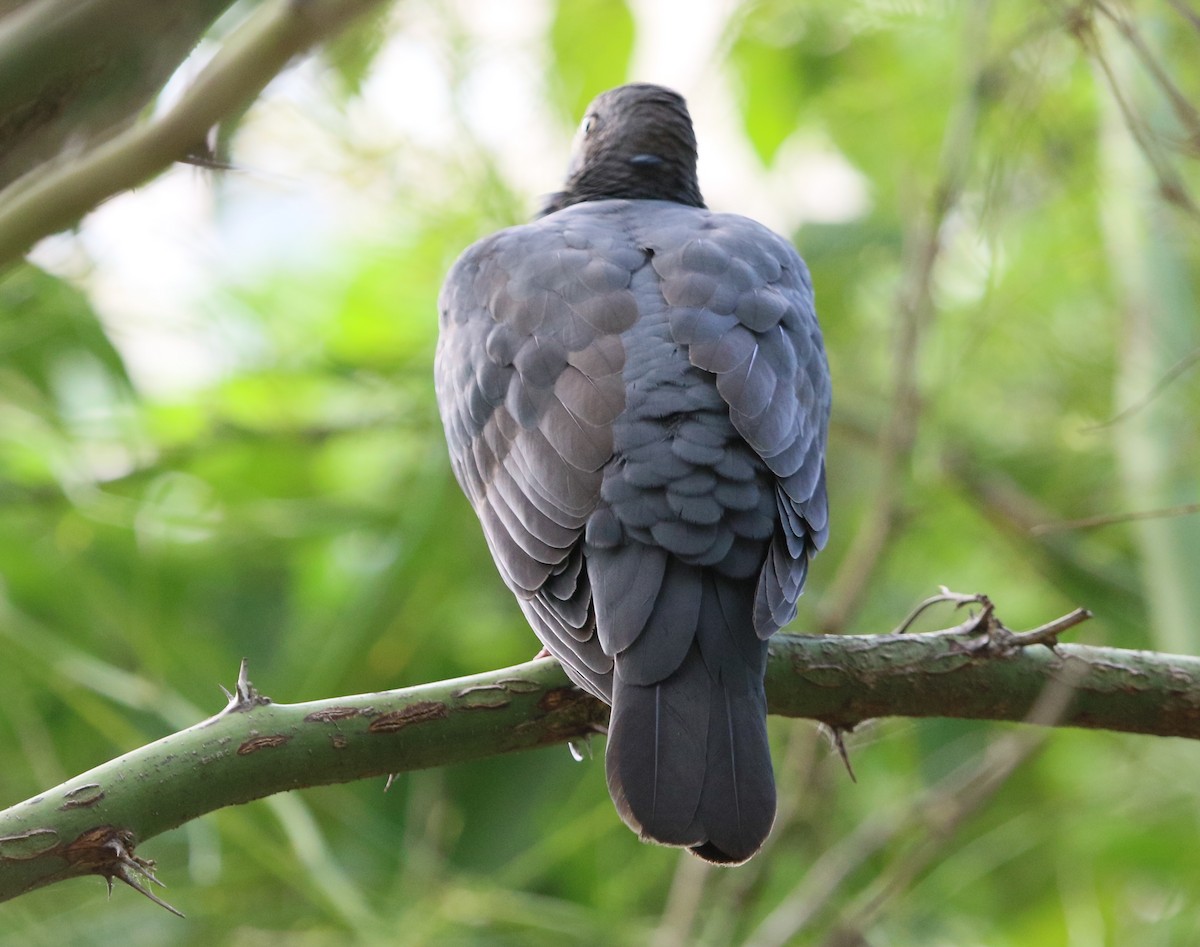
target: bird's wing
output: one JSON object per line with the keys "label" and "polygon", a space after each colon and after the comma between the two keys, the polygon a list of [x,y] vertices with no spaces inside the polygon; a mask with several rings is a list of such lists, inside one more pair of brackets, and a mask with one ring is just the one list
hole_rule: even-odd
{"label": "bird's wing", "polygon": [[672,337],[686,347],[691,364],[715,375],[718,392],[728,406],[734,428],[774,474],[780,522],[760,578],[755,601],[755,629],[764,638],[792,619],[805,578],[809,555],[823,546],[829,530],[824,468],[824,452],[831,399],[830,381],[807,268],[791,244],[760,224],[740,216],[677,208],[653,215],[641,241],[654,252],[652,264],[661,281],[661,292],[669,307]]}
{"label": "bird's wing", "polygon": [[441,329],[435,367],[436,389],[455,474],[479,516],[498,568],[544,643],[561,658],[579,684],[606,698],[611,686],[605,678],[613,664],[595,639],[590,590],[580,540],[587,520],[598,502],[602,466],[613,456],[612,423],[624,407],[621,334],[638,319],[637,304],[628,289],[632,272],[645,264],[645,257],[587,214],[557,215],[498,233],[470,247],[450,271],[440,297]]}

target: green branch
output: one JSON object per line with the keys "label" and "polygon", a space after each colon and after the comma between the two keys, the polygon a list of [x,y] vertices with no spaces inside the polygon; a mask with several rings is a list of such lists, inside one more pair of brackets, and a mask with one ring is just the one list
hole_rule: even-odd
{"label": "green branch", "polygon": [[[213,810],[289,790],[375,777],[581,739],[604,728],[608,708],[571,686],[556,661],[544,659],[476,676],[399,690],[298,704],[276,704],[258,696],[243,676],[229,706],[215,717],[102,765],[0,813],[0,901],[67,878],[93,874],[121,880],[146,893],[153,865],[134,854],[138,844]],[[766,682],[771,713],[815,719],[844,730],[866,719],[889,716],[1024,720],[1048,685],[1067,680],[1075,690],[1056,724],[1200,739],[1200,658],[1107,648],[1057,645],[1057,633],[1088,616],[1081,611],[1026,635],[1013,635],[996,622],[985,599],[983,614],[956,628],[931,634],[862,636],[776,636]]]}

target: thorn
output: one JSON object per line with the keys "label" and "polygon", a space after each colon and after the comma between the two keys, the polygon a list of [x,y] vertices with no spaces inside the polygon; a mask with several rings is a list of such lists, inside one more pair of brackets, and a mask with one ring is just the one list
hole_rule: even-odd
{"label": "thorn", "polygon": [[852,782],[857,783],[857,779],[851,764],[843,736],[853,730],[853,726],[847,727],[833,724],[821,723],[820,727],[838,753]]}
{"label": "thorn", "polygon": [[852,782],[857,784],[857,779],[851,764],[846,746],[843,737],[843,731],[839,728],[834,729],[834,741],[840,757]]}
{"label": "thorn", "polygon": [[387,778],[383,792],[387,793],[390,790],[395,781],[398,777],[398,774],[392,773],[387,776]]}
{"label": "thorn", "polygon": [[238,167],[220,157],[217,150],[219,127],[213,126],[202,141],[198,142],[188,149],[183,156],[177,159],[180,163],[192,165],[206,170],[227,171],[237,171]]}
{"label": "thorn", "polygon": [[142,879],[160,887],[167,886],[154,875],[155,862],[135,855],[126,844],[119,834],[107,840],[102,847],[111,853],[112,862],[101,869],[107,884],[110,898],[112,893],[114,877],[161,907],[181,918],[186,917],[183,913],[154,893],[138,879]]}
{"label": "thorn", "polygon": [[237,696],[240,702],[244,704],[252,704],[257,696],[257,695],[248,677],[248,659],[243,657],[240,663],[236,689]]}
{"label": "thorn", "polygon": [[[182,912],[138,882],[127,869],[121,869],[116,876],[120,880],[156,904],[182,919],[186,917]],[[158,885],[165,887],[156,877],[143,871],[141,874],[149,880]]]}
{"label": "thorn", "polygon": [[215,715],[204,722],[201,726],[209,726],[230,713],[249,711],[255,707],[272,703],[271,699],[258,693],[249,679],[248,674],[248,660],[244,657],[240,663],[238,677],[233,694],[222,685],[218,685],[227,698],[226,706]]}

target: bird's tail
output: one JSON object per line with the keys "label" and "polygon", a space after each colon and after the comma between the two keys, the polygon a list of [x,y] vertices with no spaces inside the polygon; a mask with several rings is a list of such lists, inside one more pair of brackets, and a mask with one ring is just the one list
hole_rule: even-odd
{"label": "bird's tail", "polygon": [[[766,703],[763,678],[767,645],[757,639],[751,624],[753,588],[698,569],[693,573],[701,599],[696,637],[679,667],[660,681],[639,680],[637,663],[617,655],[606,762],[609,790],[624,821],[644,839],[666,845],[687,847],[704,860],[721,864],[741,864],[757,852],[769,834],[775,815],[775,787],[766,730]],[[638,645],[652,644],[653,621],[641,633],[652,638]]]}

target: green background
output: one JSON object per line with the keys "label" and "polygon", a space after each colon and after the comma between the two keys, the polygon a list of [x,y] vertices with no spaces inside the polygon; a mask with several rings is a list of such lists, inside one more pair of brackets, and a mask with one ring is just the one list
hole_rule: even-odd
{"label": "green background", "polygon": [[[819,141],[862,175],[868,205],[849,221],[803,224],[791,235],[811,267],[836,390],[829,459],[833,538],[813,567],[795,630],[886,632],[937,586],[989,593],[1009,627],[1027,629],[1083,604],[1098,615],[1074,640],[1200,654],[1200,523],[1194,514],[1047,532],[1036,525],[1200,501],[1200,217],[1178,194],[1199,194],[1200,27],[1182,4],[1088,5],[767,1],[732,6],[712,69],[741,114],[739,133],[766,175],[795,157],[788,143]],[[464,120],[453,142],[398,141],[439,179],[395,173],[379,197],[393,225],[325,239],[307,259],[218,272],[189,315],[224,367],[214,378],[166,394],[138,382],[121,353],[131,340],[100,318],[87,265],[63,276],[25,264],[0,280],[0,803],[7,805],[217,710],[243,656],[260,691],[290,702],[438,680],[526,660],[538,646],[492,566],[475,519],[451,478],[431,391],[437,291],[449,263],[473,239],[527,217],[538,195],[514,182],[491,145]],[[220,812],[145,844],[185,921],[99,879],[76,880],[0,905],[0,942],[18,944],[600,944],[1144,945],[1200,943],[1200,752],[1187,741],[1059,731],[980,805],[959,782],[1012,727],[950,721],[880,721],[847,737],[856,784],[810,722],[771,720],[781,811],[769,849],[744,869],[715,871],[673,851],[642,846],[620,823],[606,794],[600,757],[577,764],[563,747],[404,776],[385,795],[381,781],[310,790]],[[574,124],[591,96],[626,79],[644,22],[620,2],[562,0],[544,5],[542,94],[554,115],[564,167]],[[304,109],[347,115],[390,42],[422,42],[464,93],[477,60],[470,5],[437,7],[449,29],[421,38],[403,4],[348,33],[313,66]],[[353,193],[361,170],[388,168],[398,155],[336,131],[308,125]],[[211,175],[214,217],[233,221],[236,175]],[[1116,21],[1133,23],[1146,55],[1119,33]],[[243,133],[252,133],[262,102],[245,115]],[[943,611],[921,627],[959,620]]]}

